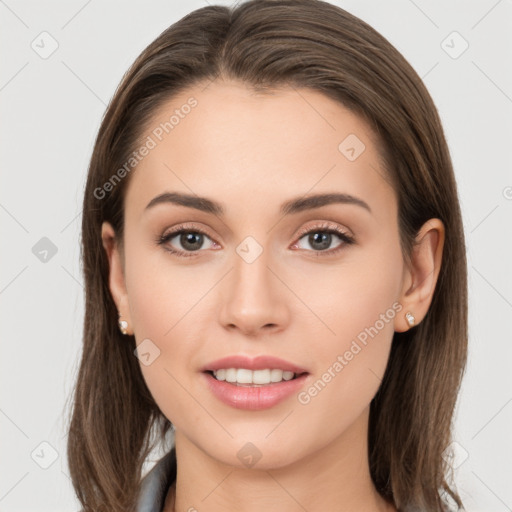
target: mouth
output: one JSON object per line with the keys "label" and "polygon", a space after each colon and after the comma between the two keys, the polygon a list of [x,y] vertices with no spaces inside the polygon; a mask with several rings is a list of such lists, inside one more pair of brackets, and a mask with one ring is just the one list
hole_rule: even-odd
{"label": "mouth", "polygon": [[221,402],[236,409],[255,410],[261,410],[270,408],[298,393],[309,381],[311,375],[306,369],[286,360],[269,355],[262,355],[251,357],[245,354],[235,354],[209,363],[200,369],[208,390]]}
{"label": "mouth", "polygon": [[307,374],[307,372],[294,372],[277,368],[273,368],[254,370],[243,368],[220,368],[216,370],[207,370],[204,372],[216,380],[239,387],[249,387],[253,388],[278,385],[279,383],[295,380],[300,377]]}

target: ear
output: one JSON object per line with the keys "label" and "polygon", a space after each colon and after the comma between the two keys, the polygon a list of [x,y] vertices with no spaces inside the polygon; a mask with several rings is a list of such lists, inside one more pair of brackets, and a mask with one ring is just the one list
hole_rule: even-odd
{"label": "ear", "polygon": [[101,234],[103,246],[106,252],[109,263],[109,288],[114,301],[122,319],[128,322],[127,334],[132,335],[133,331],[127,292],[126,289],[122,256],[116,236],[115,232],[111,224],[103,221]]}
{"label": "ear", "polygon": [[416,237],[412,252],[410,265],[404,270],[403,283],[399,302],[403,305],[402,313],[395,318],[395,332],[406,332],[410,327],[405,317],[406,312],[412,313],[415,318],[415,325],[419,324],[427,314],[435,289],[440,270],[445,236],[444,225],[440,219],[435,218],[427,221],[421,228]]}

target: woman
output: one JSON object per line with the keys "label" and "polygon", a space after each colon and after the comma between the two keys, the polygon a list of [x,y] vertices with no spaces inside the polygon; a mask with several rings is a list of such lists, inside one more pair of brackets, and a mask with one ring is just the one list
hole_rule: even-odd
{"label": "woman", "polygon": [[[256,0],[232,8],[212,6],[193,11],[160,35],[138,58],[124,78],[106,112],[93,151],[84,198],[82,236],[86,299],[83,353],[76,386],[68,443],[68,461],[75,489],[84,511],[159,510],[291,510],[439,511],[462,505],[445,462],[451,440],[451,422],[467,354],[467,302],[464,236],[452,164],[437,111],[421,80],[397,50],[371,27],[338,7],[316,0]],[[169,452],[140,483],[142,467],[151,450],[171,440]]]}

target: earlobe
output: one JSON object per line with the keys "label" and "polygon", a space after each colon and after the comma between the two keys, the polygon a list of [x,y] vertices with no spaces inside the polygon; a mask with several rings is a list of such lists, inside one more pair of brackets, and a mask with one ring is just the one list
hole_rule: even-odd
{"label": "earlobe", "polygon": [[128,298],[126,288],[121,254],[115,232],[111,224],[103,221],[101,234],[103,247],[105,249],[109,265],[109,287],[111,294],[119,313],[119,326],[123,334],[132,334],[130,328],[131,322]]}
{"label": "earlobe", "polygon": [[403,307],[404,315],[396,319],[395,326],[395,332],[402,332],[420,323],[427,313],[432,300],[441,266],[445,235],[444,225],[440,219],[435,218],[427,221],[421,228],[417,234],[411,256],[411,263],[406,272],[400,302]]}

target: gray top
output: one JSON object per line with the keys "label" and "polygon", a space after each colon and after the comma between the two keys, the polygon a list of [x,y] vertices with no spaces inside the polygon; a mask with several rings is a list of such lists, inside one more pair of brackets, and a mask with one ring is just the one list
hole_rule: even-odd
{"label": "gray top", "polygon": [[164,457],[160,459],[141,481],[139,495],[135,512],[162,512],[164,505],[167,492],[169,488],[176,478],[176,461],[175,446]]}

